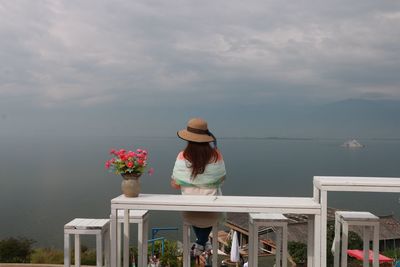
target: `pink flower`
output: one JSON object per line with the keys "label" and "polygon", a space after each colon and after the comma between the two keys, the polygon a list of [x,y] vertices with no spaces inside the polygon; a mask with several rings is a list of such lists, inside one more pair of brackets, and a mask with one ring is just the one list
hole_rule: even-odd
{"label": "pink flower", "polygon": [[110,161],[106,161],[105,164],[105,168],[108,169],[109,169],[111,164]]}
{"label": "pink flower", "polygon": [[[127,150],[120,148],[122,149],[110,149],[109,152],[112,156],[111,155],[111,159],[107,160],[104,165],[106,169],[112,169],[116,174],[121,173],[132,171],[138,172],[142,172],[147,166],[147,151],[139,148],[135,150]],[[154,173],[154,169],[152,167],[148,172],[149,175],[152,175]]]}
{"label": "pink flower", "polygon": [[136,153],[135,153],[131,151],[130,150],[127,154],[128,157],[132,157],[132,158],[136,157]]}

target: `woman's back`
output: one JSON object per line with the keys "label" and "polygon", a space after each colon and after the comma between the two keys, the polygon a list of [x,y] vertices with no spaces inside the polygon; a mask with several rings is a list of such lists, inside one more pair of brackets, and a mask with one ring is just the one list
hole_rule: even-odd
{"label": "woman's back", "polygon": [[220,187],[222,183],[225,178],[226,173],[225,166],[221,153],[216,149],[214,149],[215,157],[210,160],[203,168],[202,166],[202,172],[198,173],[194,176],[193,174],[192,161],[186,158],[184,151],[179,153],[176,160],[174,167],[172,176],[176,183],[182,187],[214,188]]}
{"label": "woman's back", "polygon": [[[207,122],[201,119],[196,118],[189,120],[186,130],[185,128],[177,133],[180,138],[188,141],[186,148],[178,154],[173,170],[171,182],[171,186],[177,189],[181,189],[182,194],[187,195],[221,195],[221,187],[226,175],[225,166],[222,155],[216,148],[216,139],[212,133],[208,130]],[[221,218],[221,214],[216,212],[183,212],[183,216],[185,223],[192,225],[197,238],[194,251],[195,257],[206,251],[210,250],[210,246],[207,241],[212,228]],[[214,146],[210,146],[210,142],[214,142]]]}

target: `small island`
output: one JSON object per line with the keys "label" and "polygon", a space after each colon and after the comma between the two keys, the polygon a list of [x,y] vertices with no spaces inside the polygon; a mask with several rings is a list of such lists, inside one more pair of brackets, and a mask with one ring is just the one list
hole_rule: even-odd
{"label": "small island", "polygon": [[347,148],[362,148],[365,146],[361,144],[355,139],[351,139],[353,140],[349,140],[343,143],[341,146]]}

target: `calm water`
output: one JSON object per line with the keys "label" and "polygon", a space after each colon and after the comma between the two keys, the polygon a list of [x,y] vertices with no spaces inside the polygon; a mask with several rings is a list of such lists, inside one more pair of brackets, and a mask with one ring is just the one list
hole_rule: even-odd
{"label": "calm water", "polygon": [[[26,139],[0,138],[0,238],[12,236],[23,236],[35,239],[38,246],[62,247],[63,237],[63,224],[76,217],[107,218],[110,212],[110,199],[120,194],[120,186],[121,178],[105,171],[103,166],[110,148],[145,148],[149,150],[151,166],[156,170],[154,176],[142,176],[142,192],[147,193],[172,193],[177,192],[169,187],[169,179],[176,155],[185,144],[176,138],[87,137],[81,138],[32,138]],[[221,139],[218,144],[224,155],[228,176],[223,188],[224,195],[302,196],[312,196],[312,176],[319,175],[376,176],[400,177],[400,141],[368,140],[360,140],[367,148],[355,150],[348,150],[339,146],[344,140],[273,140],[251,139]],[[399,194],[355,193],[330,193],[330,206],[359,210],[368,210],[379,215],[394,213],[398,218],[400,214]],[[178,213],[156,212],[151,215],[151,227],[180,226],[180,217]],[[178,238],[181,234],[171,233],[165,235]]]}

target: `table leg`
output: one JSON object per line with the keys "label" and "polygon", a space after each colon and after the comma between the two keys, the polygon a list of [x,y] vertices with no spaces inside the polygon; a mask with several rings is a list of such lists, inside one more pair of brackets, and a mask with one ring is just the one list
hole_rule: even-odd
{"label": "table leg", "polygon": [[64,267],[70,267],[70,259],[71,255],[70,246],[70,235],[68,234],[64,234]]}
{"label": "table leg", "polygon": [[335,216],[335,233],[333,243],[334,241],[334,267],[339,267],[340,257],[340,233],[341,227],[340,220],[338,216]]}
{"label": "table leg", "polygon": [[282,267],[281,262],[282,256],[281,258],[282,241],[282,230],[280,226],[276,231],[276,252],[275,259],[276,257],[275,263],[276,261],[276,267]]}
{"label": "table leg", "polygon": [[363,267],[369,267],[369,248],[370,236],[370,232],[371,228],[367,226],[364,226],[363,229]]}
{"label": "table leg", "polygon": [[286,223],[283,226],[283,231],[282,254],[282,267],[287,267],[288,255],[288,227]]}
{"label": "table leg", "polygon": [[347,259],[348,239],[348,224],[346,221],[342,221],[342,240],[341,257],[342,255],[341,262],[342,262],[341,267],[347,267]]}
{"label": "table leg", "polygon": [[122,223],[118,221],[117,224],[118,228],[117,226],[117,266],[120,267],[121,267],[122,262],[121,251],[122,253],[121,246],[121,240],[122,234],[121,230],[122,226]]}
{"label": "table leg", "polygon": [[373,267],[378,267],[379,265],[379,223],[378,223],[372,228],[374,229],[373,236],[373,251],[374,255],[373,262]]}
{"label": "table leg", "polygon": [[217,222],[214,226],[213,224],[212,233],[213,238],[212,241],[213,254],[212,257],[212,265],[213,267],[217,267],[218,265],[218,224]]}
{"label": "table leg", "polygon": [[143,221],[143,237],[144,241],[142,254],[142,258],[143,266],[147,267],[148,253],[148,232],[149,224],[147,216],[146,215]]}
{"label": "table leg", "polygon": [[129,267],[129,211],[130,210],[126,209],[124,211],[124,229],[123,233],[124,239],[123,237],[124,242],[123,251],[123,267]]}
{"label": "table leg", "polygon": [[144,243],[146,242],[144,238],[144,222],[143,220],[138,223],[138,265],[142,265],[144,260],[143,257]]}
{"label": "table leg", "polygon": [[253,245],[254,241],[253,227],[253,223],[249,222],[249,228],[248,251],[248,260],[247,258],[248,263],[248,267],[252,267],[253,265],[253,253],[254,249]]}
{"label": "table leg", "polygon": [[117,210],[113,208],[111,210],[111,220],[110,225],[111,223],[110,236],[111,245],[110,262],[110,267],[117,267],[117,222]]}
{"label": "table leg", "polygon": [[190,237],[190,226],[184,222],[183,225],[183,267],[190,267],[190,260],[189,249],[192,249],[189,247]]}
{"label": "table leg", "polygon": [[321,262],[320,266],[322,267],[326,267],[327,261],[326,263],[327,257],[327,191],[323,190],[320,191],[321,217],[321,229],[320,227],[321,232],[320,239],[321,237],[320,250],[321,248],[320,254]]}
{"label": "table leg", "polygon": [[110,231],[109,227],[105,233],[104,232],[104,237],[105,255],[105,264],[104,262],[105,267],[110,267]]}
{"label": "table leg", "polygon": [[100,230],[96,235],[96,266],[98,267],[102,267],[103,263],[103,246],[102,233]]}
{"label": "table leg", "polygon": [[307,239],[308,237],[307,244],[307,267],[313,267],[314,265],[313,259],[314,257],[314,227],[315,229],[314,222],[314,216],[312,215],[308,215],[308,224]]}
{"label": "table leg", "polygon": [[259,250],[258,241],[258,226],[256,222],[254,222],[249,224],[249,234],[250,232],[249,240],[249,245],[251,245],[250,249],[249,247],[249,253],[248,255],[249,259],[248,258],[249,265],[247,266],[252,267],[257,267],[258,265],[258,248]]}
{"label": "table leg", "polygon": [[312,266],[316,267],[320,267],[321,265],[321,241],[321,215],[315,215],[314,222],[314,253],[313,257],[314,259],[313,261],[314,265]]}
{"label": "table leg", "polygon": [[80,241],[80,236],[79,234],[75,234],[75,267],[80,267],[81,257],[80,250],[81,252]]}

